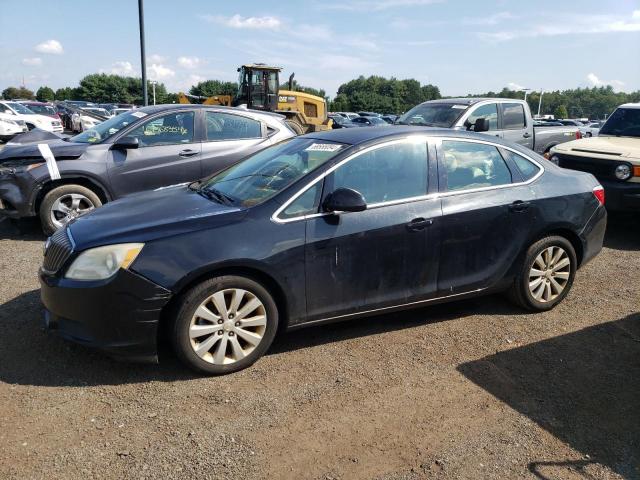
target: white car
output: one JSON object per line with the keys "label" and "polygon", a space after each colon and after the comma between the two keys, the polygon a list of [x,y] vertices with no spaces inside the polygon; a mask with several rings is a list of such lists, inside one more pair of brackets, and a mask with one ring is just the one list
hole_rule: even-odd
{"label": "white car", "polygon": [[25,122],[21,120],[14,120],[11,115],[0,114],[0,141],[7,141],[17,134],[26,132],[28,129]]}
{"label": "white car", "polygon": [[604,122],[592,122],[594,123],[589,123],[585,128],[585,132],[583,133],[583,137],[587,137],[598,136],[600,128]]}
{"label": "white car", "polygon": [[38,128],[49,132],[62,133],[63,131],[63,127],[61,121],[44,115],[37,114],[18,102],[10,101],[0,101],[0,113],[7,115],[13,120],[19,120],[24,121],[28,129]]}
{"label": "white car", "polygon": [[[76,111],[71,117],[72,123],[72,128],[73,132],[82,132],[92,128],[105,120],[100,120],[93,116],[88,115],[84,115]],[[80,110],[104,117],[106,119],[110,118],[111,116],[107,110],[103,108],[93,107],[85,107]]]}

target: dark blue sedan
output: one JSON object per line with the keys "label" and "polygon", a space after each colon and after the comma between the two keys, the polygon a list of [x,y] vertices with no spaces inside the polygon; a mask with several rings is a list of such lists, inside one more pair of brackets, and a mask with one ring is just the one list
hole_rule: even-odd
{"label": "dark blue sedan", "polygon": [[552,309],[569,293],[577,270],[601,251],[606,221],[603,191],[593,175],[561,169],[527,149],[483,135],[428,128],[391,126],[314,133],[282,141],[203,181],[164,188],[115,201],[61,229],[48,239],[40,275],[46,326],[66,338],[100,348],[115,356],[156,361],[159,333],[169,336],[180,359],[196,370],[210,374],[228,373],[249,366],[266,352],[280,327],[290,329],[503,291],[519,305],[534,312]]}

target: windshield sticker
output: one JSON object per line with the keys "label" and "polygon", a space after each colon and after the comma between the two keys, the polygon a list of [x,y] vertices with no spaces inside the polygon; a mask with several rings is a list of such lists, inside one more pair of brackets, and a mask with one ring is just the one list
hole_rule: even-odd
{"label": "windshield sticker", "polygon": [[452,105],[451,108],[454,109],[465,109],[468,107],[464,105]]}
{"label": "windshield sticker", "polygon": [[305,149],[305,151],[317,151],[330,152],[334,152],[342,148],[342,145],[334,144],[320,144],[314,143]]}
{"label": "windshield sticker", "polygon": [[131,112],[131,115],[136,117],[138,118],[142,118],[147,115],[146,113],[142,112]]}

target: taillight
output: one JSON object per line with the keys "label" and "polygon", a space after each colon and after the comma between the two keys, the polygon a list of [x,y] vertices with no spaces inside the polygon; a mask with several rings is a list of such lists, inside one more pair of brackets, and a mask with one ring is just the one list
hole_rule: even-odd
{"label": "taillight", "polygon": [[601,205],[605,205],[605,193],[604,189],[600,184],[593,189],[593,193]]}
{"label": "taillight", "polygon": [[640,177],[640,166],[634,166],[633,169],[633,176],[636,177]]}
{"label": "taillight", "polygon": [[582,139],[582,133],[578,130],[576,133],[576,138],[577,140]]}

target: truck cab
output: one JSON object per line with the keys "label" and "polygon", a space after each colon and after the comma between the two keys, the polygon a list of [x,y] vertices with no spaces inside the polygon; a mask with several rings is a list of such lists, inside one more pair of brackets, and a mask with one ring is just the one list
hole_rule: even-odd
{"label": "truck cab", "polygon": [[581,137],[578,129],[573,127],[534,127],[534,122],[528,104],[522,100],[506,98],[453,98],[425,102],[413,108],[399,119],[397,123],[404,124],[430,126],[480,132],[522,145],[541,154],[548,152],[554,145]]}
{"label": "truck cab", "polygon": [[625,211],[640,212],[640,102],[620,105],[611,115],[600,129],[598,136],[556,145],[550,152],[550,160],[562,167],[592,173],[600,182],[605,189],[607,209],[615,211]]}

